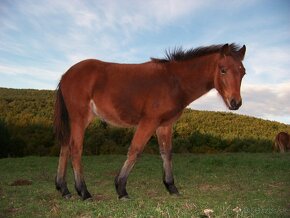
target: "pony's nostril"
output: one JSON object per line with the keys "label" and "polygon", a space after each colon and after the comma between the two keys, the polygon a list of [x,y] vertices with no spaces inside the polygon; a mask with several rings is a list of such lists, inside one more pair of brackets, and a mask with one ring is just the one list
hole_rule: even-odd
{"label": "pony's nostril", "polygon": [[236,110],[242,105],[242,101],[237,102],[235,99],[232,99],[230,102],[231,109]]}
{"label": "pony's nostril", "polygon": [[233,98],[230,102],[230,104],[232,108],[236,108],[237,106],[237,104],[235,100]]}

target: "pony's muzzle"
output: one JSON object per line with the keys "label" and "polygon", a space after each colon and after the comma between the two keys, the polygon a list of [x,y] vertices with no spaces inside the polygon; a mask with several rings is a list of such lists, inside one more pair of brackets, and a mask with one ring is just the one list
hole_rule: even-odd
{"label": "pony's muzzle", "polygon": [[242,100],[240,99],[241,100],[237,100],[233,98],[233,100],[232,98],[229,102],[229,109],[232,110],[238,110],[242,104]]}

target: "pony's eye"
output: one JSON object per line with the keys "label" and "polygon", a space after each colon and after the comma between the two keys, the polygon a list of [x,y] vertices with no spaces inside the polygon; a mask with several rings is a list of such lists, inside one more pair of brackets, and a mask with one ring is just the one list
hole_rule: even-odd
{"label": "pony's eye", "polygon": [[226,74],[227,70],[225,68],[221,68],[220,70],[221,74]]}

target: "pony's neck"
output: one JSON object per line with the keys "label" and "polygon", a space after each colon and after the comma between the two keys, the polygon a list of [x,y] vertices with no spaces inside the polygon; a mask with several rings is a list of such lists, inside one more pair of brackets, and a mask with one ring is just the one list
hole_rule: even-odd
{"label": "pony's neck", "polygon": [[182,61],[173,63],[174,67],[173,68],[173,72],[177,77],[180,83],[182,89],[185,96],[186,106],[209,91],[214,88],[214,71],[216,67],[217,59],[217,54],[212,54],[206,56],[194,58],[194,59],[186,61]]}

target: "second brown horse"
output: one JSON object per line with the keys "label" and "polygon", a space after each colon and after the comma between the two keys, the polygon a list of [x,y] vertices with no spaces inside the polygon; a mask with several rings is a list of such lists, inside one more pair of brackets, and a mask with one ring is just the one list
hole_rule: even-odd
{"label": "second brown horse", "polygon": [[81,161],[85,129],[96,116],[110,124],[125,127],[135,126],[136,130],[129,149],[126,161],[115,179],[115,185],[119,198],[129,198],[126,189],[126,185],[129,174],[151,136],[156,132],[163,164],[164,171],[163,182],[170,194],[179,194],[178,190],[175,185],[172,170],[172,128],[175,121],[179,118],[186,106],[212,89],[216,89],[229,109],[236,110],[241,106],[242,102],[240,91],[241,82],[246,70],[242,63],[247,47],[240,47],[235,44],[225,44],[198,48],[185,51],[178,49],[168,53],[165,59],[152,59],[148,62],[140,64],[121,64],[104,62],[97,60],[85,60],[73,66],[63,75],[58,87],[55,108],[55,116],[54,125],[56,137],[61,146],[58,169],[56,179],[56,187],[66,199],[71,196],[66,183],[66,177],[67,161],[71,158],[74,174],[76,191],[83,199],[92,198],[86,187]]}
{"label": "second brown horse", "polygon": [[290,135],[288,133],[284,132],[280,132],[276,135],[274,145],[274,150],[280,152],[280,153],[284,153],[288,151],[290,151]]}

